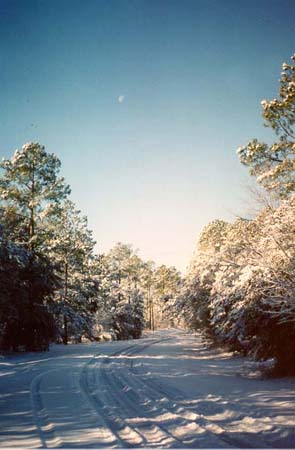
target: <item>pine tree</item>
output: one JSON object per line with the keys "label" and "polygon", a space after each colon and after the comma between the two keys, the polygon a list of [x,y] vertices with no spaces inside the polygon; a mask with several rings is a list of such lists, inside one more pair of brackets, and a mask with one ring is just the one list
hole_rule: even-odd
{"label": "pine tree", "polygon": [[[5,329],[6,336],[11,335],[18,336],[17,344],[24,344],[26,348],[37,349],[44,342],[46,347],[53,334],[53,319],[47,305],[52,301],[53,293],[58,285],[53,266],[48,257],[48,223],[58,212],[59,203],[69,194],[70,189],[58,175],[60,167],[60,161],[55,155],[46,153],[44,147],[36,143],[30,143],[23,146],[21,150],[17,150],[11,159],[4,159],[1,164],[2,172],[0,179],[0,200],[1,216],[5,232],[6,247],[12,251],[12,260],[15,248],[27,257],[24,263],[17,259],[14,264],[15,272],[14,276],[19,278],[21,287],[13,296],[7,291],[7,297],[13,305],[12,307],[16,313],[17,321],[7,321]],[[9,266],[10,262],[6,261],[5,268]],[[21,329],[17,328],[22,323]]]}
{"label": "pine tree", "polygon": [[270,101],[263,100],[261,103],[263,108],[263,117],[265,121],[265,126],[269,127],[274,130],[277,137],[277,141],[270,145],[254,139],[245,146],[240,147],[237,151],[241,162],[250,168],[250,174],[256,177],[259,183],[265,188],[276,193],[281,197],[286,197],[295,190],[295,88],[295,55],[291,56],[292,62],[289,64],[283,63],[278,98]]}
{"label": "pine tree", "polygon": [[144,295],[141,283],[141,273],[143,262],[133,250],[131,246],[126,244],[118,243],[107,255],[110,277],[110,303],[112,314],[112,321],[113,327],[118,339],[128,339],[129,337],[138,338],[141,334],[144,324]]}
{"label": "pine tree", "polygon": [[162,265],[156,269],[154,273],[154,289],[153,289],[155,322],[156,326],[168,326],[174,324],[174,304],[181,287],[181,276],[175,267],[170,267]]}
{"label": "pine tree", "polygon": [[62,317],[63,339],[63,343],[67,345],[69,334],[75,336],[79,339],[84,334],[91,335],[91,328],[92,322],[91,318],[95,311],[94,304],[94,299],[97,293],[97,284],[95,280],[93,261],[93,251],[95,243],[92,237],[92,232],[88,229],[86,217],[82,217],[79,210],[76,209],[74,203],[69,200],[67,200],[60,205],[58,217],[50,224],[50,234],[51,238],[48,243],[50,256],[56,262],[57,270],[60,280],[60,288],[56,293],[56,299],[53,309],[58,317]]}
{"label": "pine tree", "polygon": [[23,146],[21,150],[16,150],[12,158],[3,160],[0,165],[3,171],[0,181],[0,192],[1,206],[5,213],[3,217],[7,224],[12,224],[11,231],[11,237],[18,242],[24,244],[31,250],[39,250],[46,239],[46,228],[44,225],[48,219],[56,214],[58,205],[70,192],[70,188],[65,184],[64,179],[58,177],[61,164],[58,158],[53,154],[46,153],[44,147],[37,143],[29,143]]}
{"label": "pine tree", "polygon": [[51,264],[47,258],[35,255],[33,259],[31,252],[22,245],[14,243],[7,239],[3,226],[1,227],[0,234],[0,328],[0,348],[17,351],[22,348],[26,350],[45,350],[55,335],[55,326],[53,317],[48,308],[47,304],[52,298],[57,281]]}

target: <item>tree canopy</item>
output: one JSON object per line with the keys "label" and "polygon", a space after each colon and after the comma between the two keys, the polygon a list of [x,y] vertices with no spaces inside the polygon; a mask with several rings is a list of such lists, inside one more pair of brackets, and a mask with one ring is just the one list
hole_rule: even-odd
{"label": "tree canopy", "polygon": [[268,190],[277,192],[280,197],[285,197],[291,194],[295,189],[295,99],[295,55],[292,55],[290,63],[283,63],[278,98],[269,101],[265,100],[261,102],[263,110],[262,114],[265,122],[265,126],[273,129],[278,139],[274,143],[270,144],[253,139],[246,145],[241,147],[237,150],[241,163],[250,168],[250,174],[256,177],[259,183]]}

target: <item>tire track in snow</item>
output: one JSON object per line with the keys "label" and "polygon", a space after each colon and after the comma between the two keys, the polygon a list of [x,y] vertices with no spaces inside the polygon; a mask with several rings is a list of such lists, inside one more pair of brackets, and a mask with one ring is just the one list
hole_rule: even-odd
{"label": "tire track in snow", "polygon": [[[182,448],[191,448],[200,447],[200,441],[205,440],[205,445],[211,448],[216,447],[225,447],[225,442],[216,434],[200,425],[197,421],[197,415],[185,411],[185,414],[180,415],[175,400],[172,404],[167,394],[150,383],[143,380],[135,369],[133,364],[134,360],[131,358],[129,361],[129,370],[133,376],[127,377],[125,373],[121,374],[121,378],[126,383],[125,385],[130,387],[130,378],[133,382],[131,389],[138,394],[138,401],[146,412],[143,418],[150,417],[152,422],[162,419],[164,423],[157,422],[157,426],[169,435],[174,440],[179,448],[179,443]],[[139,412],[131,402],[131,408],[133,407],[134,412]],[[137,352],[132,351],[126,356],[131,356]],[[226,442],[226,448],[230,443]],[[140,350],[145,351],[145,347]],[[165,342],[162,339],[160,342]]]}
{"label": "tire track in snow", "polygon": [[[100,402],[98,398],[93,396],[93,380],[91,376],[92,371],[88,371],[93,365],[97,366],[97,359],[102,353],[98,353],[87,362],[83,367],[79,381],[80,393],[91,407],[94,414],[97,418],[97,428],[100,435],[104,434],[97,443],[97,447],[106,447],[106,441],[111,442],[111,447],[117,447],[122,448],[122,444],[126,446],[126,440],[128,433],[132,431],[120,417],[119,415],[115,417],[110,417],[106,402]],[[41,393],[40,388],[43,378],[53,372],[61,370],[57,368],[40,373],[31,381],[30,392],[31,407],[34,420],[42,448],[61,447],[66,443],[57,435],[58,433],[50,419],[42,398],[46,392]],[[104,357],[103,361],[106,363],[109,358],[115,357],[128,352],[134,349],[137,351],[139,344],[133,344],[123,349]],[[146,440],[139,433],[133,432],[136,438],[135,442],[127,443],[127,447],[133,447]],[[142,350],[157,342],[153,340],[151,343],[146,344]],[[101,432],[103,425],[104,433]]]}
{"label": "tire track in snow", "polygon": [[[173,411],[161,402],[165,401],[169,402],[168,398],[161,399],[162,392],[152,387],[148,383],[138,380],[138,376],[134,371],[131,358],[126,372],[126,368],[112,368],[113,362],[107,357],[101,363],[92,365],[93,377],[89,393],[95,400],[99,409],[103,409],[110,427],[116,430],[121,446],[133,447],[143,446],[156,447],[166,447],[189,448],[200,442],[200,435],[206,439],[206,443],[210,442],[210,447],[228,447],[229,443],[222,440],[215,434],[201,426],[194,420],[189,420]],[[110,357],[128,357],[142,352],[149,347],[157,343],[171,340],[172,338],[153,340],[153,341],[144,345],[136,344],[114,354]],[[104,391],[98,391],[97,386],[104,386]],[[155,436],[159,437],[156,443]]]}
{"label": "tire track in snow", "polygon": [[[157,435],[157,446],[166,447],[179,447],[180,441],[168,431],[158,423],[149,420],[150,410],[148,413],[143,407],[142,400],[146,401],[146,396],[143,400],[132,384],[133,377],[130,373],[126,381],[122,374],[122,369],[117,369],[113,370],[112,366],[113,362],[107,361],[108,364],[103,364],[98,373],[97,383],[101,382],[108,386],[109,401],[117,405],[118,411],[125,424],[125,431],[129,430],[129,442],[132,436],[137,438],[136,442],[131,443],[132,446],[146,445],[144,446],[155,446],[152,441]],[[162,339],[143,345],[138,344],[118,354],[118,356],[123,358],[127,356],[139,353],[158,342],[165,341]],[[135,415],[145,421],[142,424],[132,427],[130,417]],[[144,414],[141,412],[145,410]]]}
{"label": "tire track in snow", "polygon": [[[149,443],[147,438],[140,432],[133,429],[126,420],[122,417],[122,413],[126,413],[126,409],[120,400],[121,393],[118,389],[117,384],[113,385],[110,378],[109,368],[110,360],[113,358],[119,357],[133,351],[137,352],[140,347],[141,351],[159,341],[153,341],[141,347],[138,342],[103,358],[99,363],[96,359],[102,355],[99,354],[95,356],[85,365],[81,376],[80,383],[85,393],[98,412],[103,416],[105,422],[115,435],[117,439],[118,447],[137,447],[140,445]],[[99,381],[97,378],[99,375]]]}
{"label": "tire track in snow", "polygon": [[50,421],[47,413],[44,407],[40,391],[40,387],[42,378],[46,375],[59,369],[52,369],[47,371],[43,372],[32,379],[30,387],[30,393],[31,407],[34,420],[42,447],[43,448],[48,448],[47,443],[49,440],[53,445],[58,445],[62,442],[54,435],[53,427]]}
{"label": "tire track in snow", "polygon": [[[194,447],[199,446],[201,438],[205,438],[206,447],[209,441],[211,447],[227,447],[252,448],[257,447],[257,435],[255,435],[255,444],[250,439],[234,436],[219,425],[209,420],[202,414],[192,413],[181,406],[176,399],[172,400],[167,392],[155,386],[146,380],[139,378],[141,374],[135,369],[132,357],[129,361],[129,370],[126,374],[126,368],[112,368],[109,360],[104,360],[104,364],[99,367],[100,376],[99,381],[109,385],[107,402],[117,405],[118,415],[124,413],[125,419],[120,418],[122,428],[125,420],[125,429],[130,425],[130,416],[135,414],[146,422],[145,430],[137,425],[132,429],[145,439],[137,444],[147,444],[151,447],[147,434],[155,433],[159,430],[163,432],[162,437],[166,434],[166,446],[173,447],[181,443],[181,447]],[[165,340],[161,339],[142,346],[138,345],[130,346],[122,352],[118,352],[112,356],[128,357],[142,352],[149,347]],[[163,417],[166,424],[155,423],[155,417]],[[264,440],[259,440],[260,447],[267,448],[269,447]],[[188,432],[182,437],[178,436],[183,430]],[[167,423],[170,421],[172,425],[172,431]],[[158,404],[161,396],[165,396],[161,399],[162,404]],[[128,395],[122,396],[124,391]],[[175,424],[178,431],[175,433]],[[157,404],[157,408],[151,406]],[[113,408],[107,407],[108,411]],[[163,447],[163,440],[160,445]],[[139,404],[141,409],[137,409]]]}
{"label": "tire track in snow", "polygon": [[[139,341],[107,356],[96,354],[83,366],[79,380],[79,385],[81,392],[97,419],[97,429],[103,427],[108,439],[97,432],[96,448],[131,448],[145,447],[188,448],[205,447],[216,448],[228,447],[249,448],[257,447],[257,434],[256,445],[252,445],[248,440],[234,437],[222,427],[209,420],[201,414],[196,414],[181,404],[183,397],[173,398],[168,390],[164,389],[148,380],[142,380],[142,372],[135,367],[132,356],[143,352],[152,345],[172,340],[173,336],[165,339],[153,339],[147,343]],[[43,448],[62,446],[63,442],[55,436],[55,430],[50,421],[42,400],[40,385],[43,377],[59,369],[54,369],[40,374],[31,381],[31,397],[32,409],[41,444]],[[124,367],[114,367],[115,363],[120,360],[124,361],[126,359]],[[262,442],[259,446],[266,448],[266,443]]]}
{"label": "tire track in snow", "polygon": [[[101,417],[106,426],[114,436],[114,441],[116,448],[123,448],[125,443],[119,433],[124,429],[124,424],[120,417],[121,416],[114,417],[110,414],[107,402],[104,398],[101,400],[102,392],[100,392],[100,396],[97,395],[97,389],[101,389],[101,386],[97,386],[96,381],[95,372],[94,372],[97,366],[100,368],[104,362],[108,360],[108,358],[122,354],[122,350],[121,350],[103,358],[101,362],[97,363],[97,358],[101,356],[100,352],[92,358],[83,368],[80,378],[80,385],[85,395],[97,414]],[[124,350],[127,351],[135,346],[133,343]]]}
{"label": "tire track in snow", "polygon": [[[45,377],[51,373],[61,371],[60,367],[42,372],[33,378],[30,385],[30,398],[32,414],[42,448],[62,447],[67,444],[58,434],[54,424],[51,422],[42,397],[46,392],[42,393],[40,389],[42,381]],[[87,366],[91,365],[100,353],[90,359],[90,361],[85,364],[82,370],[82,375],[79,380],[78,384],[79,388],[79,393],[92,409],[92,416],[97,417],[96,426],[97,434],[101,436],[100,441],[96,447],[106,448],[106,441],[112,444],[117,441],[117,437],[111,430],[105,422],[102,415],[98,413],[96,402],[95,405],[87,393],[87,388],[85,389],[84,384],[83,375]]]}
{"label": "tire track in snow", "polygon": [[[142,347],[140,341],[114,353],[104,358],[101,362],[96,361],[100,354],[96,355],[85,365],[81,376],[80,383],[90,401],[102,415],[105,422],[116,436],[117,440],[117,446],[121,448],[123,447],[127,448],[140,446],[148,444],[150,439],[148,435],[156,433],[157,429],[153,423],[152,428],[145,426],[146,430],[135,430],[129,423],[127,419],[130,414],[130,410],[126,407],[125,396],[122,401],[122,394],[118,387],[118,382],[117,378],[113,381],[110,371],[110,359],[134,353],[141,351],[157,342],[163,342],[163,338],[157,341],[153,340]],[[162,439],[167,439],[167,433],[162,433]]]}

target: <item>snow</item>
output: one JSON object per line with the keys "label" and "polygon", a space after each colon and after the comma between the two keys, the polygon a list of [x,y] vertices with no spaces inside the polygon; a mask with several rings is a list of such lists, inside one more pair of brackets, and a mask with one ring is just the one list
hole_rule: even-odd
{"label": "snow", "polygon": [[129,447],[172,448],[295,448],[295,380],[291,378],[270,380],[251,377],[252,361],[210,348],[200,335],[187,333],[177,330],[162,330],[154,333],[147,333],[141,340],[59,346],[53,345],[50,352],[1,357],[0,362],[0,447],[61,448],[124,448]]}

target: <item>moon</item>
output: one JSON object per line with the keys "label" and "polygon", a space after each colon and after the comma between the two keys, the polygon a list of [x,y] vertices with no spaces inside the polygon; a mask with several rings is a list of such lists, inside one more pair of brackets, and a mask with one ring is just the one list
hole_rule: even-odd
{"label": "moon", "polygon": [[125,95],[122,95],[118,96],[118,101],[119,103],[123,103],[124,99],[125,99]]}

